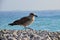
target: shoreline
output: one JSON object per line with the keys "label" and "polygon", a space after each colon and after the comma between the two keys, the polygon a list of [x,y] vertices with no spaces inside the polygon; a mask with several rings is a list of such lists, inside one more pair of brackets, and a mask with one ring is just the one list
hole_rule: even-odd
{"label": "shoreline", "polygon": [[3,29],[5,30],[0,30],[0,40],[60,40],[60,32],[51,32],[43,30],[44,31],[40,30],[39,31],[33,30],[25,30],[27,31],[23,30],[9,30]]}

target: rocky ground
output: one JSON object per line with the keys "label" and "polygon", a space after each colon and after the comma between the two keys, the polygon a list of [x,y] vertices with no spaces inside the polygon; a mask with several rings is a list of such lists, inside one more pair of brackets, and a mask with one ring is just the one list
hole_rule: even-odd
{"label": "rocky ground", "polygon": [[23,30],[0,30],[0,40],[60,40],[60,32],[52,32],[44,31],[38,30],[40,31],[32,30],[25,30],[27,31]]}

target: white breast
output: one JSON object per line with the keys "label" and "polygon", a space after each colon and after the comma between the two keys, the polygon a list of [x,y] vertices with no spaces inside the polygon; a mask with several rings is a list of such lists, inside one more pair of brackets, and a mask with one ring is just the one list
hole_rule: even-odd
{"label": "white breast", "polygon": [[26,22],[28,26],[29,25],[32,24],[35,18],[35,17],[30,18],[32,17],[29,18],[32,19]]}

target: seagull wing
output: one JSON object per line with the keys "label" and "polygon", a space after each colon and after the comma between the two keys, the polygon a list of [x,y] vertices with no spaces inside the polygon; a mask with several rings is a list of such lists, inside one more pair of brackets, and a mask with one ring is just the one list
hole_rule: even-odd
{"label": "seagull wing", "polygon": [[25,23],[30,20],[28,17],[24,17],[20,19],[13,22],[14,23],[17,25],[21,24],[19,25],[21,25]]}

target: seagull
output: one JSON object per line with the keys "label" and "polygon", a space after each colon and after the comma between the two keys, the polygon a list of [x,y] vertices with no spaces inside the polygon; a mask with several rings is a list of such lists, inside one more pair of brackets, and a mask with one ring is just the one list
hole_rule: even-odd
{"label": "seagull", "polygon": [[39,17],[33,13],[30,13],[29,16],[22,17],[22,18],[17,20],[12,23],[8,24],[9,25],[13,26],[16,25],[20,25],[24,26],[25,30],[27,29],[25,28],[32,29],[27,27],[27,26],[33,23],[35,19],[35,17]]}

